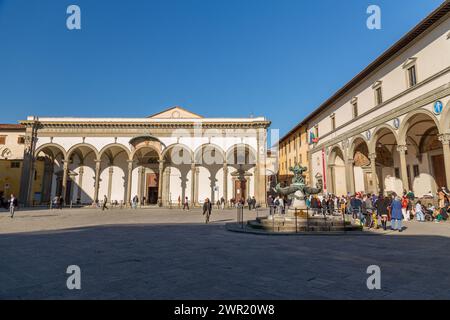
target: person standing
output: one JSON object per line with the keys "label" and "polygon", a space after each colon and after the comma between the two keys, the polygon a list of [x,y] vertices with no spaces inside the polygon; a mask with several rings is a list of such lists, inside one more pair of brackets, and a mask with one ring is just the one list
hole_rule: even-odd
{"label": "person standing", "polygon": [[381,217],[381,222],[382,226],[385,231],[387,230],[387,226],[389,211],[390,201],[388,197],[384,198],[383,194],[380,194],[377,201],[376,200],[375,206],[377,213],[378,216]]}
{"label": "person standing", "polygon": [[17,198],[15,198],[14,194],[11,194],[11,196],[9,202],[9,208],[11,216],[11,218],[13,218],[15,213],[16,207],[18,206],[18,202]]}
{"label": "person standing", "polygon": [[107,196],[105,194],[104,197],[102,206],[102,210],[103,212],[106,208],[108,210],[107,204],[108,200]]}
{"label": "person standing", "polygon": [[206,215],[206,218],[205,223],[207,224],[209,223],[210,217],[212,210],[212,205],[209,199],[210,198],[206,198],[204,203],[203,206],[203,215]]}
{"label": "person standing", "polygon": [[401,198],[395,194],[394,195],[394,199],[391,206],[391,228],[392,230],[402,232],[402,221],[404,218],[402,210],[403,209],[402,202],[402,198]]}
{"label": "person standing", "polygon": [[405,191],[401,199],[401,209],[404,220],[408,221],[409,220],[408,213],[408,203],[409,201],[406,195],[406,193]]}
{"label": "person standing", "polygon": [[224,197],[221,197],[220,202],[222,211],[223,210],[225,209],[225,201]]}
{"label": "person standing", "polygon": [[250,212],[252,209],[252,199],[249,197],[247,200],[248,208]]}
{"label": "person standing", "polygon": [[189,201],[187,196],[186,195],[183,205],[183,211],[186,210],[190,211],[189,210]]}

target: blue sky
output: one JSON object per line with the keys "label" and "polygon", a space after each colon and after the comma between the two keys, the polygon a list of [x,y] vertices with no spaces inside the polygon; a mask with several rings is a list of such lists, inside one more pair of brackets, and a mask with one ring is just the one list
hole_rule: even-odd
{"label": "blue sky", "polygon": [[[36,1],[0,0],[0,123],[15,123],[29,115],[52,116],[144,117],[176,104],[208,117],[238,117],[264,114],[283,135],[440,4],[443,0],[326,0],[318,1],[296,0],[138,0],[128,1],[94,0],[42,0]],[[382,30],[374,31],[366,29],[366,8],[372,4],[380,5],[382,12]],[[70,31],[66,28],[66,9],[71,4],[80,5],[82,15],[82,30]]]}

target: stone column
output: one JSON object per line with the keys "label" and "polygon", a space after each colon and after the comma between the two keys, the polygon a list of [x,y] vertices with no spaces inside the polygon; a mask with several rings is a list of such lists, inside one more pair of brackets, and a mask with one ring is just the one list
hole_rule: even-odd
{"label": "stone column", "polygon": [[407,168],[406,157],[407,146],[405,145],[398,145],[397,150],[399,152],[400,158],[400,166],[401,176],[403,184],[403,189],[408,191],[409,189],[410,191],[407,172]]}
{"label": "stone column", "polygon": [[68,161],[64,160],[63,163],[63,168],[62,185],[62,192],[61,196],[63,197],[65,203],[67,203],[66,194],[67,185],[68,171]]}
{"label": "stone column", "polygon": [[[446,134],[439,136],[439,139],[443,145],[444,162],[445,166],[445,172],[447,188],[450,188],[450,134]],[[439,186],[437,187],[441,187],[443,186]]]}
{"label": "stone column", "polygon": [[159,160],[159,167],[158,186],[158,205],[161,207],[163,205],[162,200],[163,179],[164,165],[164,160]]}
{"label": "stone column", "polygon": [[97,202],[99,198],[99,188],[100,176],[101,160],[95,160],[95,181],[94,198],[94,202]]}
{"label": "stone column", "polygon": [[132,178],[133,162],[132,160],[128,160],[128,169],[127,184],[126,201],[126,205],[130,205],[131,201],[131,197],[132,187],[131,189],[132,183]]}
{"label": "stone column", "polygon": [[141,195],[142,196],[141,192],[142,188],[142,172],[143,168],[141,167],[139,167],[138,170],[138,178],[137,195],[139,200],[139,204],[140,203],[142,199]]}
{"label": "stone column", "polygon": [[226,161],[225,162],[223,165],[223,196],[225,200],[225,203],[227,206],[228,202],[228,167]]}
{"label": "stone column", "polygon": [[111,197],[112,193],[112,188],[113,176],[114,170],[112,164],[111,165],[109,169],[108,176],[108,192],[107,197],[110,204],[112,201]]}
{"label": "stone column", "polygon": [[354,159],[347,159],[345,166],[346,172],[346,180],[347,192],[349,192],[352,194],[353,194],[357,191],[355,190],[354,171]]}
{"label": "stone column", "polygon": [[329,165],[328,165],[326,169],[327,189],[326,188],[327,193],[332,193],[336,194],[337,192],[334,178],[335,176],[335,165],[333,164]]}
{"label": "stone column", "polygon": [[80,199],[80,203],[81,201],[81,197],[83,181],[84,172],[84,168],[81,163],[80,169],[79,167],[78,180],[78,186],[77,195],[77,199]]}
{"label": "stone column", "polygon": [[193,207],[195,204],[194,198],[195,196],[195,182],[196,168],[195,163],[192,163],[191,166],[191,206]]}
{"label": "stone column", "polygon": [[371,166],[372,182],[373,187],[372,191],[374,194],[378,194],[379,192],[377,175],[376,166],[376,153],[372,153],[368,155],[371,162]]}

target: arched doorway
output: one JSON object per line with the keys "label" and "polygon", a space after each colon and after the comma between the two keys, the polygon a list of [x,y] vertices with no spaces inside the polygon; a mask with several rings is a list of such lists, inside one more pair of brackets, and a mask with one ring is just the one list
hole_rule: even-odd
{"label": "arched doorway", "polygon": [[353,161],[353,172],[355,191],[371,192],[374,190],[372,173],[371,162],[369,155],[369,149],[368,145],[366,141],[363,137],[356,137],[353,141],[349,152],[349,156]]}
{"label": "arched doorway", "polygon": [[132,186],[132,194],[138,196],[140,205],[154,205],[158,204],[159,184],[159,167],[161,158],[158,150],[151,146],[142,146],[134,152],[132,160],[136,162],[136,167],[133,171],[133,180],[138,182]]}
{"label": "arched doorway", "polygon": [[440,133],[439,126],[436,118],[432,114],[425,111],[419,111],[406,118],[400,131],[400,140],[405,142],[407,149],[406,163],[408,175],[408,180],[409,188],[419,197],[430,193],[436,193],[437,189],[446,186],[446,179],[443,146],[439,139]]}
{"label": "arched doorway", "polygon": [[255,195],[256,188],[253,182],[255,181],[256,153],[253,148],[245,144],[237,144],[229,149],[226,154],[227,166],[231,171],[229,179],[229,193],[234,200],[238,201],[242,200],[245,201],[250,197]]}
{"label": "arched doorway", "polygon": [[175,203],[183,203],[184,199],[187,197],[191,204],[195,204],[195,187],[194,180],[196,173],[196,169],[193,160],[193,155],[189,147],[182,144],[175,144],[168,147],[163,151],[164,169],[164,176],[163,183],[164,189],[162,195],[163,204],[168,205]]}
{"label": "arched doorway", "polygon": [[383,126],[376,129],[373,135],[371,149],[371,153],[376,156],[375,165],[376,163],[376,172],[378,184],[378,190],[383,193],[395,192],[400,195],[403,189],[403,188],[400,158],[398,150],[397,136],[391,128],[387,126]]}
{"label": "arched doorway", "polygon": [[224,185],[223,181],[227,178],[224,174],[225,155],[223,150],[219,146],[212,144],[204,144],[195,151],[195,162],[198,174],[198,182],[196,190],[197,199],[201,203],[203,203],[204,199],[209,198],[214,205],[220,198],[224,196]]}
{"label": "arched doorway", "polygon": [[[35,157],[38,163],[42,163],[44,167],[41,184],[40,199],[32,199],[33,203],[49,205],[53,198],[62,194],[63,184],[63,178],[64,162],[66,158],[66,152],[62,146],[53,143],[49,143],[38,147],[35,152]],[[33,180],[32,190],[35,189],[34,184],[37,182]]]}
{"label": "arched doorway", "polygon": [[345,159],[344,154],[342,150],[339,146],[336,146],[331,149],[329,156],[328,162],[328,166],[329,186],[331,186],[331,190],[329,192],[339,196],[346,195],[349,190],[347,190],[347,186],[345,164]]}

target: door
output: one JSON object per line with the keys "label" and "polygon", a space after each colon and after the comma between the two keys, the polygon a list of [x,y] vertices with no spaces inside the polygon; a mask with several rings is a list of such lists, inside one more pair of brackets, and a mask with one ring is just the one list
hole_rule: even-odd
{"label": "door", "polygon": [[444,157],[441,153],[441,155],[432,156],[431,158],[432,162],[434,177],[438,188],[440,188],[444,186],[448,187],[450,186],[446,186],[445,166],[444,161]]}
{"label": "door", "polygon": [[243,181],[235,180],[235,192],[234,199],[235,197],[236,201],[240,201],[242,198],[245,202],[246,198],[246,180]]}
{"label": "door", "polygon": [[158,185],[159,183],[158,178],[158,174],[154,173],[150,173],[148,174],[147,175],[147,193],[146,204],[155,205],[158,203]]}

